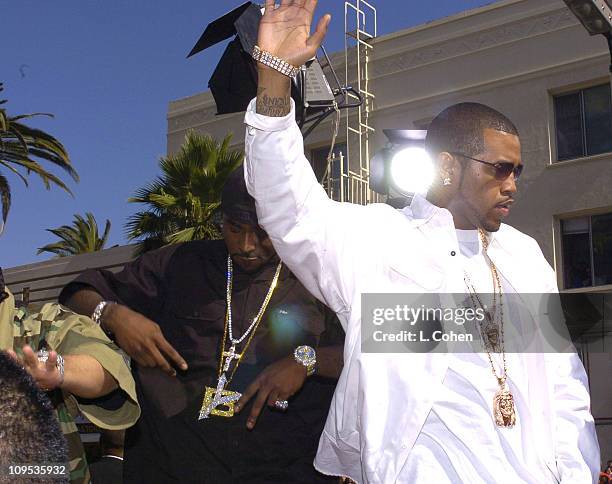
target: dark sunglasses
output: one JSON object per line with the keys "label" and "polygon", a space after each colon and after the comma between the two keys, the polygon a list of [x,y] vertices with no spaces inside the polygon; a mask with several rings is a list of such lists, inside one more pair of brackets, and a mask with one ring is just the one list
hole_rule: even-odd
{"label": "dark sunglasses", "polygon": [[459,152],[450,152],[450,154],[463,157],[477,162],[491,166],[495,169],[495,179],[502,181],[508,178],[513,173],[515,181],[519,179],[523,170],[523,165],[519,164],[515,166],[512,162],[507,161],[499,162],[494,163],[474,158],[463,153]]}

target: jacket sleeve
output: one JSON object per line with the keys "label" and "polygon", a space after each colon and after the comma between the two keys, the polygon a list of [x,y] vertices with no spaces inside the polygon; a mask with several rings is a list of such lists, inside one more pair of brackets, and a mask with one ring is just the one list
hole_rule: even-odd
{"label": "jacket sleeve", "polygon": [[[140,409],[136,395],[135,384],[129,367],[120,350],[90,318],[76,314],[57,304],[46,304],[39,312],[28,317],[28,321],[24,323],[26,327],[30,327],[34,333],[39,332],[41,337],[45,339],[48,346],[63,355],[87,355],[96,359],[101,365],[116,381],[122,392],[119,404],[114,408],[110,409],[100,405],[96,399],[88,400],[75,399],[81,412],[93,423],[99,427],[115,430],[131,427],[138,419],[140,415]],[[65,396],[73,398],[70,394]]]}
{"label": "jacket sleeve", "polygon": [[165,299],[164,295],[166,278],[165,273],[167,267],[180,244],[176,244],[148,252],[125,265],[123,269],[117,273],[101,269],[94,269],[86,270],[74,280],[64,287],[58,299],[64,305],[70,296],[84,286],[92,288],[101,295],[103,299],[117,302],[128,306],[132,309],[154,320],[156,315],[160,310]]}
{"label": "jacket sleeve", "polygon": [[[330,200],[322,187],[317,181],[312,169],[304,154],[303,139],[296,123],[293,100],[291,112],[287,116],[277,118],[260,115],[255,112],[255,99],[247,109],[245,120],[247,125],[245,145],[246,152],[245,179],[250,194],[255,198],[259,222],[268,234],[281,258],[310,292],[339,314],[347,311],[351,304],[358,272],[368,270],[369,265],[375,261],[375,254],[369,253],[365,258],[362,249],[368,244],[369,234],[376,232],[370,221],[372,208]],[[364,225],[368,227],[368,231],[363,230]]]}
{"label": "jacket sleeve", "polygon": [[597,482],[600,464],[600,452],[593,418],[591,414],[587,376],[582,363],[576,353],[546,355],[546,362],[549,367],[548,373],[553,375],[554,393],[552,403],[555,414],[554,434],[555,456],[556,464],[562,483]]}
{"label": "jacket sleeve", "polygon": [[[553,393],[551,402],[554,413],[554,423],[553,428],[555,461],[562,483],[597,482],[600,468],[600,451],[593,417],[591,413],[588,378],[583,364],[575,351],[558,353],[552,352],[545,354],[545,363],[547,367],[547,373],[551,379]],[[545,259],[537,242],[533,241],[543,263],[540,273],[547,274],[547,283],[543,292],[558,293],[555,272]]]}

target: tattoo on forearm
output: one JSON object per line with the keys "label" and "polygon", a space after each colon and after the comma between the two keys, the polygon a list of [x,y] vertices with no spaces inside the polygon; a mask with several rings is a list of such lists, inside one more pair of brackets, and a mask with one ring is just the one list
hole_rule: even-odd
{"label": "tattoo on forearm", "polygon": [[258,114],[273,117],[279,117],[286,116],[290,111],[290,107],[291,105],[289,96],[277,97],[271,97],[266,94],[264,89],[258,89],[256,105],[256,110]]}

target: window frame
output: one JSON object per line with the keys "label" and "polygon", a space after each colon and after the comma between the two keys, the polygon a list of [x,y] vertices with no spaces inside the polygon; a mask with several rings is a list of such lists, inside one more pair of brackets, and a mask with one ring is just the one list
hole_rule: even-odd
{"label": "window frame", "polygon": [[605,206],[596,208],[555,215],[553,219],[553,236],[554,258],[554,266],[557,278],[557,285],[560,292],[566,292],[570,293],[577,292],[610,292],[612,289],[612,284],[608,284],[593,286],[593,285],[577,288],[567,288],[565,285],[565,262],[563,259],[563,239],[562,222],[566,220],[587,217],[589,218],[589,257],[591,265],[591,283],[593,283],[595,275],[594,270],[594,258],[592,244],[592,226],[591,217],[612,214],[612,206]]}
{"label": "window frame", "polygon": [[[553,166],[587,160],[606,158],[612,156],[612,149],[608,151],[596,154],[585,154],[574,157],[561,160],[559,159],[557,133],[557,119],[555,107],[555,98],[572,94],[581,93],[586,90],[608,84],[612,97],[612,79],[609,77],[602,77],[596,79],[549,90],[549,139],[550,157],[549,166]],[[584,95],[580,94],[581,124],[581,133],[583,146],[586,148],[586,134],[584,104]]]}

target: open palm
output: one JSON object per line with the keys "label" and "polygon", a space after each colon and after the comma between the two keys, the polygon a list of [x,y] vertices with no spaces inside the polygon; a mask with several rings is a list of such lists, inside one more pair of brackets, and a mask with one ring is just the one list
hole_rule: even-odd
{"label": "open palm", "polygon": [[325,35],[331,17],[327,14],[320,19],[314,33],[310,36],[310,29],[317,0],[283,0],[276,8],[274,0],[265,0],[265,13],[260,22],[258,37],[258,44],[261,49],[271,53],[295,66],[300,66],[314,56]]}

